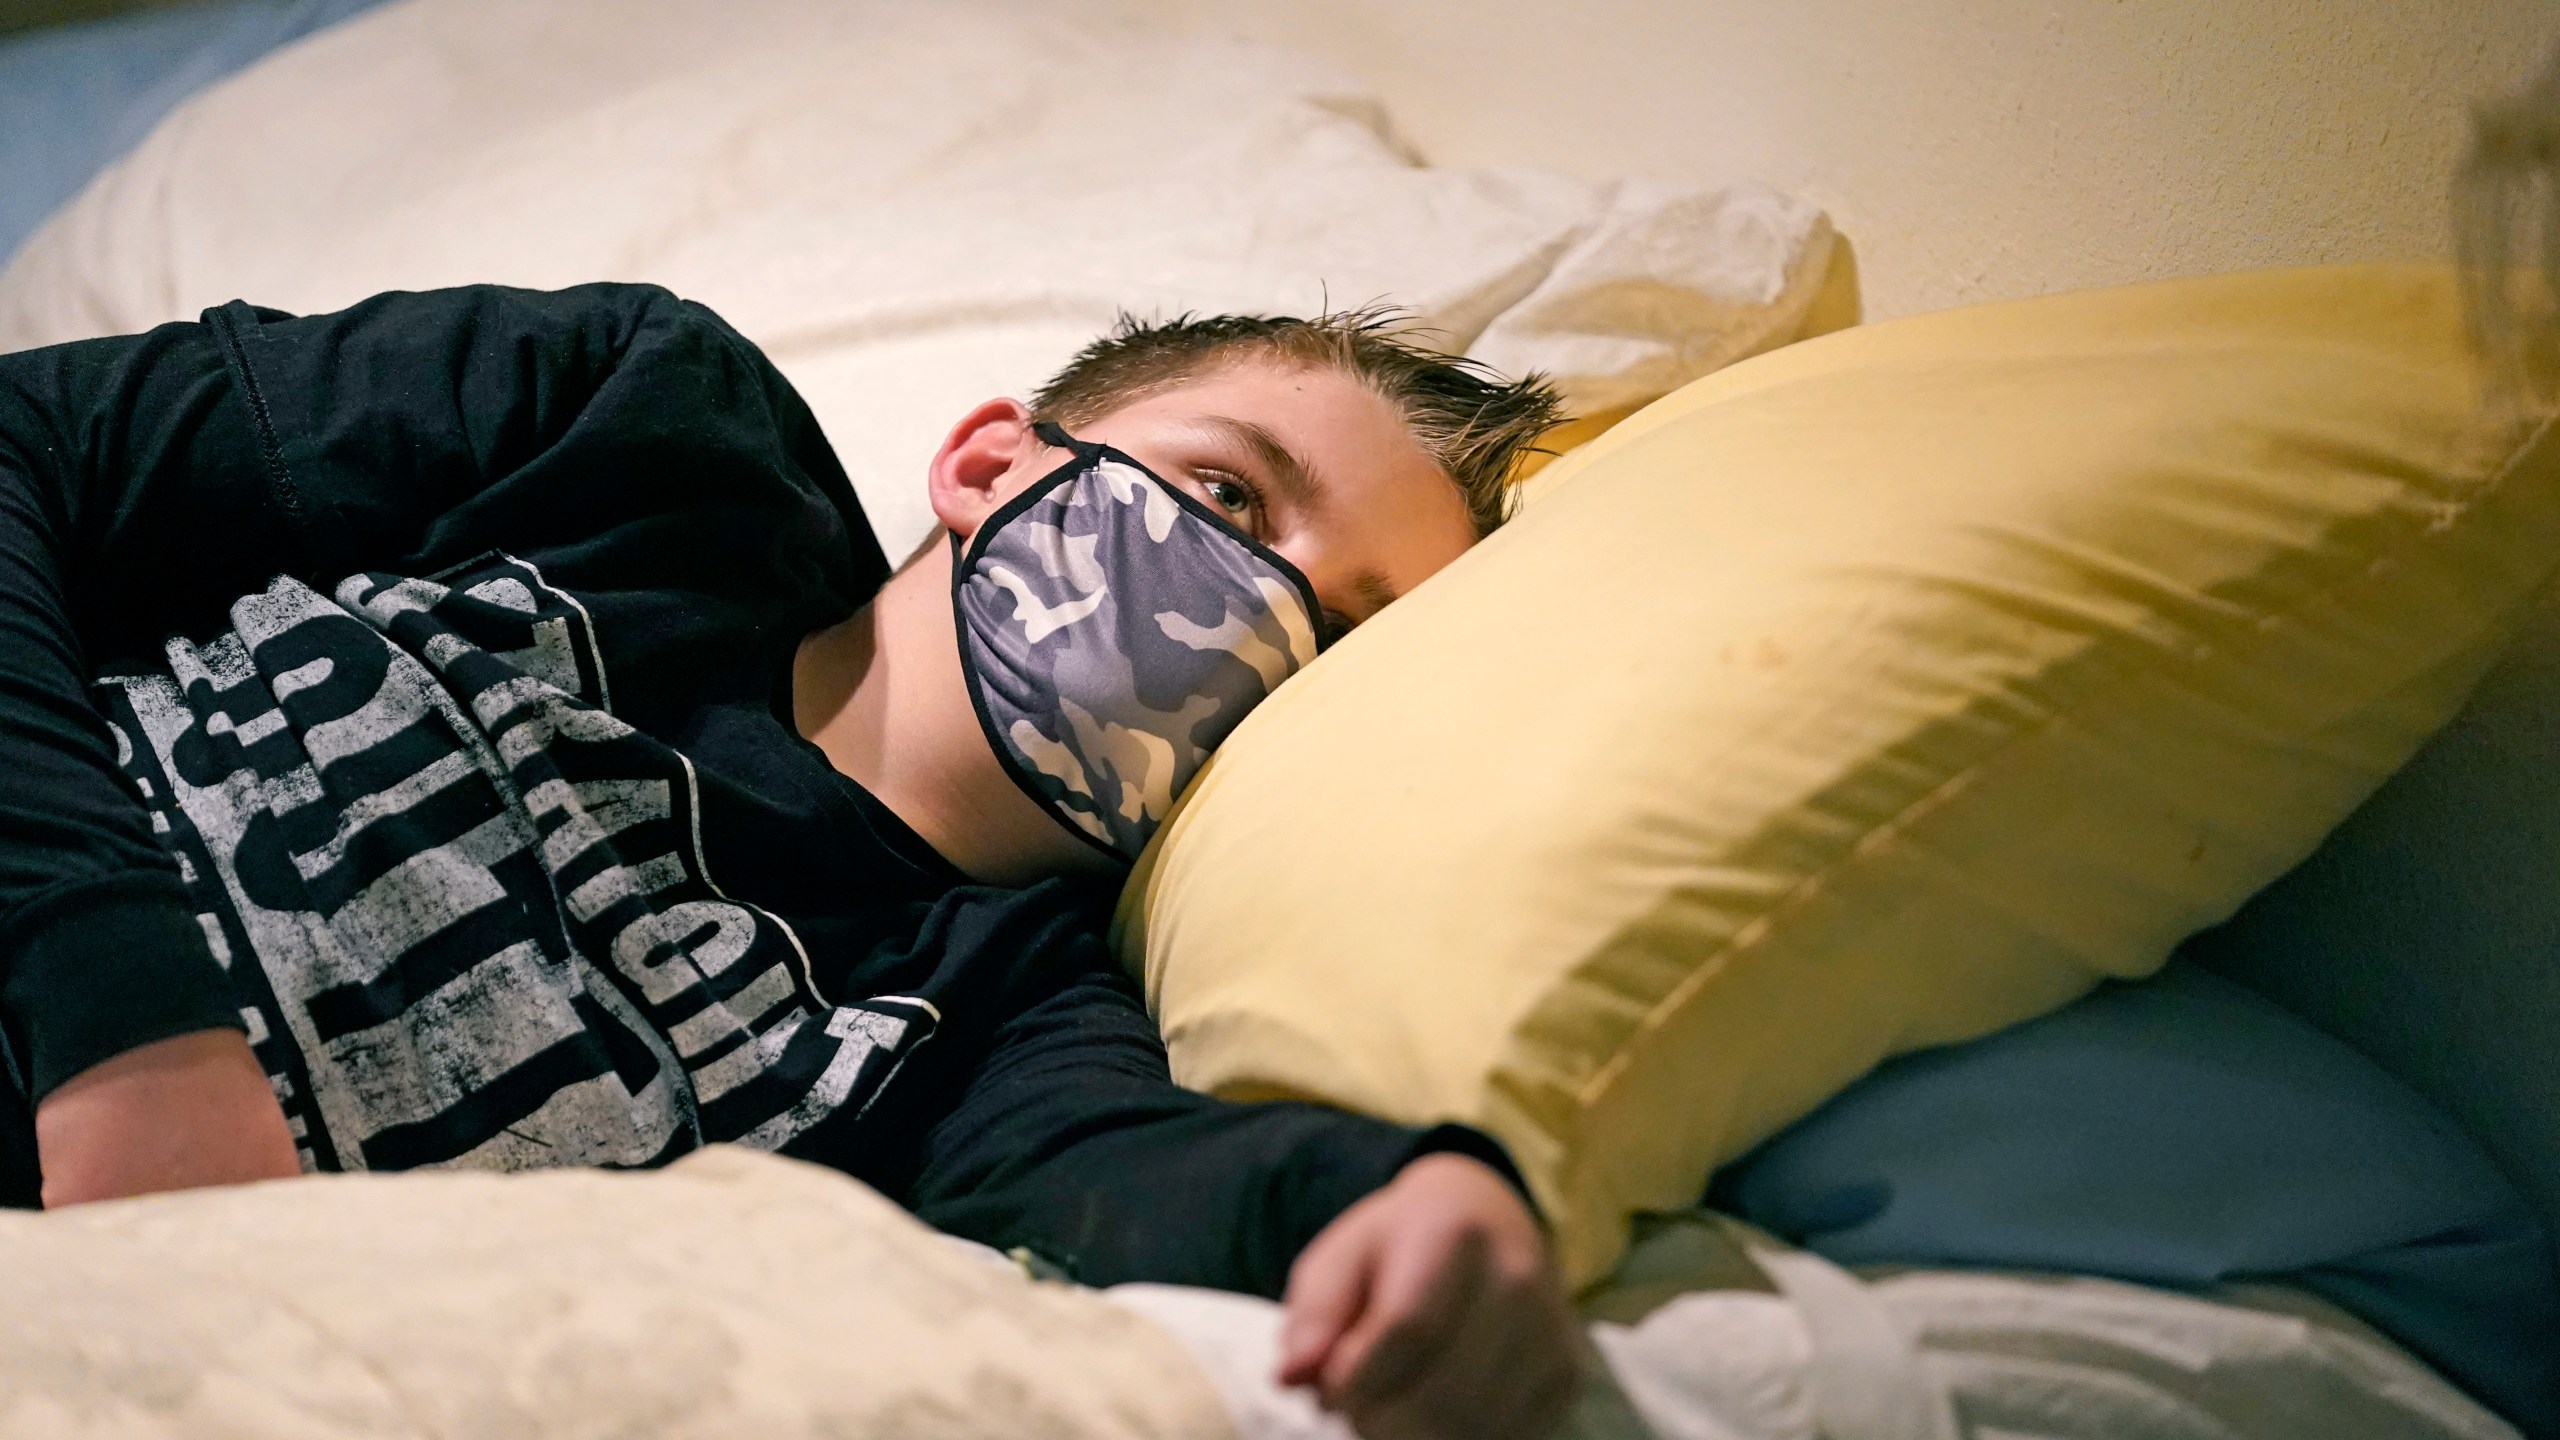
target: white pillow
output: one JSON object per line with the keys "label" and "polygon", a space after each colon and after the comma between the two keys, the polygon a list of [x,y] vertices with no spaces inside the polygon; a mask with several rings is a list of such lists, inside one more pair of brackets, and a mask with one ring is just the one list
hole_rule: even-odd
{"label": "white pillow", "polygon": [[1755,185],[1715,190],[1419,166],[1370,96],[1293,55],[1228,42],[1065,20],[1035,3],[845,5],[833,0],[403,0],[285,50],[191,102],[38,233],[0,277],[0,351],[144,328],[235,298],[300,312],[334,309],[380,290],[490,281],[549,288],[598,279],[651,280],[713,306],[766,349],[810,399],[893,555],[929,528],[918,472],[945,427],[976,400],[1032,388],[1120,312],[1305,311],[1387,298],[1420,310],[1440,339],[1505,370],[1548,369],[1586,413],[1629,406],[1795,335],[1831,261],[1834,238],[1820,211]]}

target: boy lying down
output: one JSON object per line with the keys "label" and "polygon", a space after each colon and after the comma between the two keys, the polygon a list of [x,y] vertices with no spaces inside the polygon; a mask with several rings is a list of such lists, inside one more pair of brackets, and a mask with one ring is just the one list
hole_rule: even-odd
{"label": "boy lying down", "polygon": [[339,314],[297,319],[234,302],[190,325],[0,357],[0,1056],[20,1095],[0,1095],[0,1178],[15,1203],[53,1205],[325,1170],[657,1164],[707,1143],[742,1142],[838,1167],[955,1234],[1032,1252],[1091,1284],[1147,1279],[1286,1296],[1283,1372],[1372,1435],[1537,1435],[1572,1394],[1568,1311],[1500,1147],[1458,1126],[1418,1132],[1305,1104],[1229,1105],[1175,1088],[1143,1007],[1098,936],[1111,888],[1217,739],[1320,646],[1455,558],[1497,520],[1501,479],[1556,414],[1555,397],[1395,343],[1362,318],[1123,325],[1024,404],[994,399],[961,416],[926,471],[940,533],[893,574],[815,420],[766,359],[708,311],[647,287],[593,286],[551,295],[484,287],[378,298]]}

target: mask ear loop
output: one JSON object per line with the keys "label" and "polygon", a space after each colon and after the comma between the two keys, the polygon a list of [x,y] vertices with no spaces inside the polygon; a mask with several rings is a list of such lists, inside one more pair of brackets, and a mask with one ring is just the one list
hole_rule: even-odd
{"label": "mask ear loop", "polygon": [[1052,447],[1071,451],[1083,459],[1091,459],[1106,448],[1098,443],[1079,440],[1053,421],[1038,421],[1032,427],[1034,436]]}
{"label": "mask ear loop", "polygon": [[[1075,470],[1097,463],[1106,454],[1108,447],[1074,438],[1053,422],[1034,423],[1033,432],[1044,443],[1070,452],[1074,458],[1031,486],[981,521],[977,534],[986,533],[1033,505],[1050,490],[1069,479]],[[954,532],[949,534],[954,572],[954,588],[956,593],[969,542]]]}

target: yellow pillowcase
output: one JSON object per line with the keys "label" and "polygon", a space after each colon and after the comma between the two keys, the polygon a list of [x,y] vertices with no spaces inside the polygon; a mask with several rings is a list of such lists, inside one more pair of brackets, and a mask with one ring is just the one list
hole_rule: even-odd
{"label": "yellow pillowcase", "polygon": [[2137,976],[2299,859],[2450,713],[2560,555],[2560,459],[2478,414],[2450,275],[2429,268],[2262,273],[2040,299],[1900,320],[1792,346],[1694,383],[1549,468],[1524,516],[1286,686],[1230,738],[1134,876],[1121,909],[1122,954],[1143,974],[1182,1083],[1235,1098],[1308,1097],[1405,1122],[1473,1122],[1508,1144],[1550,1217],[1577,1282],[1605,1274],[1635,1213],[1693,1204],[1711,1171],[1895,1052],[1970,1038],[2061,1004],[2105,976]]}

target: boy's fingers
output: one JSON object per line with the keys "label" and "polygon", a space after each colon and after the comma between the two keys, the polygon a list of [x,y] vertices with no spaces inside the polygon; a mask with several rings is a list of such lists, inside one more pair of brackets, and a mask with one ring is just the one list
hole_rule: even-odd
{"label": "boy's fingers", "polygon": [[1363,1218],[1349,1213],[1318,1235],[1292,1267],[1283,1300],[1284,1316],[1277,1381],[1286,1387],[1316,1383],[1327,1359],[1347,1329],[1360,1317],[1369,1298],[1370,1280],[1378,1238],[1373,1228],[1359,1222]]}
{"label": "boy's fingers", "polygon": [[1439,1234],[1385,1250],[1370,1285],[1370,1302],[1324,1363],[1322,1393],[1329,1407],[1377,1407],[1412,1385],[1445,1355],[1451,1340],[1460,1332],[1485,1278],[1486,1246],[1482,1236],[1470,1231],[1454,1236]]}
{"label": "boy's fingers", "polygon": [[1528,1381],[1505,1376],[1464,1385],[1434,1383],[1401,1395],[1387,1405],[1343,1412],[1363,1440],[1554,1440],[1579,1392],[1578,1383],[1544,1376]]}
{"label": "boy's fingers", "polygon": [[1409,1386],[1377,1403],[1345,1411],[1363,1437],[1432,1437],[1437,1440],[1521,1440],[1548,1433],[1543,1405],[1545,1357],[1519,1323],[1495,1304],[1473,1305],[1458,1331],[1448,1336],[1429,1366]]}
{"label": "boy's fingers", "polygon": [[1374,1403],[1352,1405],[1343,1412],[1366,1440],[1549,1440],[1567,1412],[1581,1385],[1570,1310],[1540,1270],[1492,1259],[1458,1329],[1446,1337],[1424,1372],[1411,1385]]}
{"label": "boy's fingers", "polygon": [[1392,1186],[1347,1211],[1308,1250],[1292,1273],[1282,1338],[1283,1382],[1311,1384],[1323,1406],[1350,1421],[1364,1440],[1546,1440],[1578,1387],[1571,1316],[1533,1221],[1502,1177],[1472,1159],[1433,1154],[1411,1163]]}

